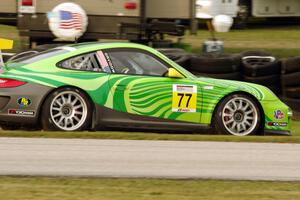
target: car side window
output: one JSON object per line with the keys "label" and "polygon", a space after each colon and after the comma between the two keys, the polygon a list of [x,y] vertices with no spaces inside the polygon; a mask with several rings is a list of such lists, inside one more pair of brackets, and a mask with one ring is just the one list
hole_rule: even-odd
{"label": "car side window", "polygon": [[116,50],[109,52],[108,53],[110,59],[113,66],[114,73],[121,74],[141,75],[160,76],[164,76],[168,70],[168,66],[162,62],[157,58],[148,53],[140,51],[128,50],[123,49],[121,50]]}
{"label": "car side window", "polygon": [[99,52],[94,52],[77,56],[70,58],[61,62],[59,65],[63,68],[76,70],[87,71],[102,72],[111,73],[110,67],[109,66],[102,51],[97,51]]}

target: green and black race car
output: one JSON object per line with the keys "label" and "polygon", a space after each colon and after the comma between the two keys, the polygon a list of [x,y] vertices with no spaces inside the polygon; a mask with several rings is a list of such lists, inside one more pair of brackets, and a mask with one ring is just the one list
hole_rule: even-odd
{"label": "green and black race car", "polygon": [[21,58],[6,63],[0,74],[0,123],[2,127],[8,129],[16,125],[33,125],[41,127],[46,130],[53,130],[74,131],[96,129],[103,127],[132,128],[162,130],[181,130],[196,131],[203,128],[214,127],[217,132],[227,134],[242,136],[267,132],[282,134],[290,134],[291,119],[292,111],[273,94],[268,88],[258,85],[248,83],[215,79],[204,77],[196,77],[157,51],[147,46],[129,43],[86,43],[54,48],[34,55]]}

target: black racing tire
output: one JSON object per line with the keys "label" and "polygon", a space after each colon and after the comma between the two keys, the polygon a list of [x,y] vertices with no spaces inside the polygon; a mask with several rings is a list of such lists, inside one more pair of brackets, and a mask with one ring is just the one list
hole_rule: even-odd
{"label": "black racing tire", "polygon": [[284,92],[286,96],[286,97],[294,99],[300,99],[300,87],[286,87],[284,88]]}
{"label": "black racing tire", "polygon": [[166,54],[167,57],[172,60],[176,62],[176,61],[181,59],[184,58],[189,58],[189,60],[192,56],[192,54],[186,53],[173,53],[171,54]]}
{"label": "black racing tire", "polygon": [[189,54],[184,52],[183,53],[179,52],[175,53],[172,53],[164,54],[165,56],[174,61],[175,61],[182,58],[183,57],[189,56]]}
{"label": "black racing tire", "polygon": [[168,55],[168,54],[181,53],[185,53],[187,52],[183,49],[179,48],[160,48],[156,49],[156,50],[163,54]]}
{"label": "black racing tire", "polygon": [[202,73],[213,74],[220,74],[231,73],[235,72],[240,71],[241,63],[241,58],[239,54],[234,54],[230,55],[224,55],[216,57],[210,56],[193,56],[191,59],[191,71]]}
{"label": "black racing tire", "polygon": [[229,73],[225,74],[210,74],[200,73],[192,71],[190,72],[192,73],[196,76],[201,77],[207,77],[219,79],[237,80],[239,81],[242,80],[242,76],[240,72]]}
{"label": "black racing tire", "polygon": [[291,73],[300,72],[300,56],[296,56],[298,57],[293,57],[285,59],[282,60],[282,72],[283,74],[287,74]]}
{"label": "black racing tire", "polygon": [[240,53],[241,57],[252,56],[272,56],[272,54],[268,52],[260,50],[253,50],[251,51],[245,51]]}
{"label": "black racing tire", "polygon": [[275,60],[272,62],[268,62],[268,58],[267,60],[263,57],[252,58],[250,57],[244,57],[247,58],[242,60],[243,71],[244,75],[249,76],[255,77],[273,75],[277,74],[279,75],[281,71],[281,65],[280,61],[279,61],[274,58]]}
{"label": "black racing tire", "polygon": [[189,71],[190,70],[191,62],[190,63],[191,59],[191,56],[189,55],[185,55],[176,60],[173,61],[176,62],[176,63]]}
{"label": "black racing tire", "polygon": [[274,94],[279,95],[281,94],[281,89],[280,85],[270,85],[265,87],[268,87]]}
{"label": "black racing tire", "polygon": [[165,56],[166,56],[170,59],[178,64],[188,70],[190,70],[191,60],[192,54],[190,54],[185,52],[181,53],[183,52],[179,52],[177,53],[165,54]]}
{"label": "black racing tire", "polygon": [[243,76],[243,80],[246,82],[254,83],[267,86],[278,86],[279,88],[280,84],[280,75],[271,75],[267,76],[255,77]]}
{"label": "black racing tire", "polygon": [[156,40],[152,42],[152,47],[155,48],[170,48],[174,45],[173,44],[172,40]]}
{"label": "black racing tire", "polygon": [[45,103],[43,105],[41,119],[42,126],[44,130],[57,131],[78,131],[87,130],[90,128],[92,119],[92,113],[93,107],[90,98],[84,93],[80,90],[75,88],[70,87],[61,88],[56,90],[47,96]]}
{"label": "black racing tire", "polygon": [[291,110],[294,110],[298,112],[300,112],[300,99],[296,99],[285,97],[281,97],[281,100],[285,103],[293,109]]}
{"label": "black racing tire", "polygon": [[[221,134],[229,134],[237,136],[255,135],[259,133],[261,126],[262,121],[263,123],[262,117],[262,113],[258,104],[252,97],[244,94],[233,94],[224,98],[219,104],[216,109],[213,120],[214,126],[216,133]],[[243,104],[240,107],[240,102]]]}
{"label": "black racing tire", "polygon": [[300,72],[294,72],[296,73],[285,74],[281,76],[283,87],[300,87]]}

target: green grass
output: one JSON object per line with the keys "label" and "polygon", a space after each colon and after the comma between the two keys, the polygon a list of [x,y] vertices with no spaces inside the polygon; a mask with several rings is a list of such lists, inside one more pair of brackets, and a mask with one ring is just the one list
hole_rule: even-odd
{"label": "green grass", "polygon": [[54,132],[38,131],[34,132],[30,131],[0,131],[0,137],[25,137],[48,138],[71,138],[94,139],[108,139],[141,140],[162,140],[185,141],[213,141],[236,142],[249,142],[272,143],[300,143],[300,122],[294,122],[292,130],[293,132],[293,136],[252,136],[242,137],[222,135],[213,135],[191,134],[182,134],[160,133],[154,133],[132,132],[115,132],[111,131],[91,132]]}
{"label": "green grass", "polygon": [[[300,35],[299,37],[300,26],[288,26],[286,27],[266,28],[254,29],[236,30],[232,30],[227,33],[216,33],[217,38],[223,40],[225,48],[225,53],[237,53],[248,50],[264,50],[274,54],[275,56],[282,57],[288,57],[293,56],[300,55],[300,47],[299,43]],[[199,30],[197,35],[189,35],[188,33],[182,41],[183,43],[190,44],[192,51],[200,53],[203,42],[211,37],[210,33],[206,30]]]}
{"label": "green grass", "polygon": [[299,199],[300,195],[300,182],[277,182],[243,181],[228,181],[206,180],[169,180],[147,179],[110,179],[62,178],[57,178],[25,177],[21,178],[11,177],[0,177],[0,197],[4,200],[55,200],[124,200],[182,200],[197,200],[201,199],[210,200],[215,200],[219,199],[228,200],[251,200],[255,199],[266,200],[282,200]]}
{"label": "green grass", "polygon": [[[279,57],[288,57],[298,55],[300,55],[299,34],[300,30],[300,26],[288,26],[284,27],[279,27],[273,28],[271,27],[255,29],[233,30],[227,33],[217,33],[216,36],[224,41],[225,49],[225,53],[238,53],[242,51],[251,50],[265,50],[270,52]],[[211,38],[210,33],[204,29],[200,29],[196,35],[189,35],[188,33],[182,41],[182,42],[190,45],[190,47],[184,46],[189,50],[200,53],[201,49],[202,43],[209,38]],[[0,25],[0,37],[11,39],[15,40],[15,46],[13,51],[17,51],[28,46],[28,40],[25,38],[20,38],[17,31],[16,27],[4,25]]]}

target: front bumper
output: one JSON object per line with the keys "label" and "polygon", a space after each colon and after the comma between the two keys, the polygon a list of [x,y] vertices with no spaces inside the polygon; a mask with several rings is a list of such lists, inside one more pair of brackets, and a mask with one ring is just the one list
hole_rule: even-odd
{"label": "front bumper", "polygon": [[273,135],[291,135],[291,134],[292,113],[289,107],[278,99],[279,100],[271,101],[262,101],[261,104],[263,108],[265,116],[265,123],[264,127],[265,133],[267,133]]}

